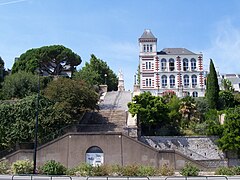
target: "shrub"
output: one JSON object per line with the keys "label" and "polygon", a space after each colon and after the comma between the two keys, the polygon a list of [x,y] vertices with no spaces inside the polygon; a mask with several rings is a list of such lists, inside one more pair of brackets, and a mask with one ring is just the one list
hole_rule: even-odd
{"label": "shrub", "polygon": [[15,174],[31,174],[33,171],[33,162],[28,160],[19,160],[15,162],[14,162],[11,167],[12,172]]}
{"label": "shrub", "polygon": [[137,176],[138,168],[138,166],[136,165],[126,165],[128,166],[124,166],[122,169],[122,175],[125,176]]}
{"label": "shrub", "polygon": [[174,175],[174,169],[167,164],[163,164],[158,171],[159,175],[164,176],[170,176]]}
{"label": "shrub", "polygon": [[66,167],[59,162],[57,162],[54,160],[49,160],[51,161],[47,161],[41,168],[41,172],[44,174],[51,175],[65,175],[66,173],[66,169],[67,171]]}
{"label": "shrub", "polygon": [[235,166],[234,169],[235,175],[240,175],[240,166]]}
{"label": "shrub", "polygon": [[69,175],[80,176],[93,176],[94,172],[93,174],[93,166],[89,164],[85,163],[83,163],[74,168],[68,170],[67,174]]}
{"label": "shrub", "polygon": [[220,167],[215,170],[215,175],[227,175],[232,176],[230,175],[235,175],[234,168],[224,167]]}
{"label": "shrub", "polygon": [[93,175],[96,176],[107,176],[111,174],[111,166],[105,165],[101,165],[99,166],[93,167]]}
{"label": "shrub", "polygon": [[0,174],[9,174],[10,172],[10,164],[6,161],[1,161],[0,164]]}
{"label": "shrub", "polygon": [[116,176],[122,176],[123,167],[119,165],[112,165],[111,168],[111,174],[109,175]]}
{"label": "shrub", "polygon": [[155,168],[151,166],[140,166],[138,167],[137,176],[153,176],[157,174],[157,172]]}
{"label": "shrub", "polygon": [[200,172],[199,168],[198,168],[190,163],[186,163],[184,167],[181,169],[180,174],[184,176],[198,176],[199,170]]}

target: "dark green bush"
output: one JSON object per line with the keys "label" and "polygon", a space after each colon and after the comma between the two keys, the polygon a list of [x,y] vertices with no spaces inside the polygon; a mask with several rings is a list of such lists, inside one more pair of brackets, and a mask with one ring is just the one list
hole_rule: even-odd
{"label": "dark green bush", "polygon": [[85,163],[81,163],[81,164],[74,168],[68,170],[67,174],[69,175],[78,176],[93,176],[94,174],[93,170],[93,166],[89,164]]}
{"label": "dark green bush", "polygon": [[164,164],[159,168],[158,173],[159,175],[164,176],[170,176],[174,175],[174,169],[168,165],[166,164]]}
{"label": "dark green bush", "polygon": [[29,174],[33,173],[33,162],[28,160],[17,160],[19,161],[14,162],[11,167],[11,171],[15,174]]}
{"label": "dark green bush", "polygon": [[195,166],[188,162],[189,163],[186,163],[184,167],[181,169],[180,174],[184,176],[198,176],[200,169]]}
{"label": "dark green bush", "polygon": [[215,170],[215,175],[227,175],[232,176],[230,175],[235,175],[235,171],[234,168],[228,167],[220,167]]}
{"label": "dark green bush", "polygon": [[59,162],[57,162],[54,160],[49,160],[51,161],[47,161],[41,168],[41,172],[44,174],[51,175],[65,175],[66,173],[67,168]]}
{"label": "dark green bush", "polygon": [[151,166],[140,166],[138,167],[137,176],[153,176],[157,174],[157,172],[156,168],[155,168]]}
{"label": "dark green bush", "polygon": [[240,166],[235,166],[234,169],[235,175],[240,175]]}
{"label": "dark green bush", "polygon": [[97,166],[93,167],[93,175],[96,176],[109,176],[111,173],[111,166],[105,165],[100,165],[102,166]]}
{"label": "dark green bush", "polygon": [[1,161],[0,164],[0,174],[9,174],[10,172],[10,166],[9,162],[5,161]]}
{"label": "dark green bush", "polygon": [[136,165],[127,165],[123,167],[122,170],[122,175],[125,176],[137,176],[138,170],[138,166]]}

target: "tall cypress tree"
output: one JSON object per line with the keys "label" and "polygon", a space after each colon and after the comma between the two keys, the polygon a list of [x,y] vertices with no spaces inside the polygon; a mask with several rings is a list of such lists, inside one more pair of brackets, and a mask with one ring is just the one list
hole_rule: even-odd
{"label": "tall cypress tree", "polygon": [[219,86],[218,82],[217,75],[212,59],[210,59],[209,75],[208,73],[207,77],[207,81],[206,94],[206,98],[208,102],[210,108],[213,109],[217,109],[218,105],[219,93]]}

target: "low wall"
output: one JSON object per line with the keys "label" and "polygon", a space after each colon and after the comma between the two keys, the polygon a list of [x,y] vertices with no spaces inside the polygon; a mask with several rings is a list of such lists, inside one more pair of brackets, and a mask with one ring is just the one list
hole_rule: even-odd
{"label": "low wall", "polygon": [[[177,170],[181,169],[185,164],[187,162],[191,162],[196,165],[201,169],[205,169],[205,167],[199,163],[179,153],[172,150],[159,151],[145,144],[140,142],[120,133],[77,133],[69,133],[44,145],[38,148],[37,155],[37,165],[39,166],[43,164],[48,160],[55,160],[65,165],[66,167],[71,168],[76,166],[86,161],[85,159],[87,150],[93,146],[97,146],[103,150],[104,156],[104,164],[114,164],[125,165],[132,164],[151,165],[157,167],[161,167],[164,163],[169,165]],[[23,151],[18,151],[6,157],[11,163],[19,159],[32,159],[33,155],[33,151],[25,151],[21,150]]]}

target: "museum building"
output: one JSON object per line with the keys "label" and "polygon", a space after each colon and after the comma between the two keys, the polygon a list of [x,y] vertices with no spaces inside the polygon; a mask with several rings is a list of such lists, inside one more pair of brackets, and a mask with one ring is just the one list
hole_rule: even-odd
{"label": "museum building", "polygon": [[183,48],[165,48],[160,51],[157,51],[157,38],[153,35],[151,31],[147,29],[142,35],[139,39],[139,43],[140,51],[139,56],[140,78],[140,92],[150,91],[154,95],[158,95],[162,96],[165,93],[175,93],[179,97],[183,97],[188,95],[194,97],[203,97],[205,93],[204,77],[203,62],[203,55],[194,53],[187,49]]}

